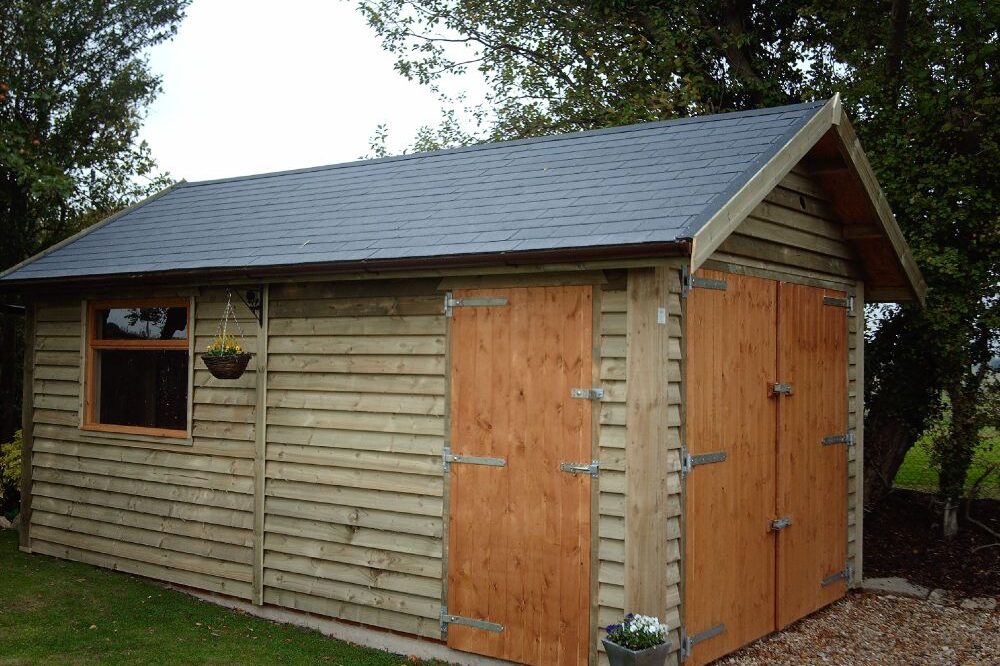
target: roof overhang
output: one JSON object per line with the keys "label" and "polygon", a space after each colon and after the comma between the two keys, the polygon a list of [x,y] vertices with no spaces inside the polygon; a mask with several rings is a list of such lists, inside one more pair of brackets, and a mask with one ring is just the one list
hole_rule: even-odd
{"label": "roof overhang", "polygon": [[691,271],[698,270],[774,187],[801,161],[817,179],[829,196],[834,209],[844,224],[844,238],[856,249],[864,272],[866,300],[870,302],[900,302],[915,301],[924,305],[927,287],[856,134],[844,111],[839,95],[835,95],[761,168],[709,220],[692,238]]}
{"label": "roof overhang", "polygon": [[561,270],[613,268],[618,264],[638,261],[653,265],[671,257],[688,257],[692,246],[686,241],[669,242],[613,246],[600,246],[502,253],[492,253],[320,263],[170,270],[158,272],[75,276],[0,281],[0,293],[48,293],[70,289],[91,289],[117,286],[122,284],[199,285],[260,282],[301,277],[316,278],[340,276],[347,274],[388,277],[405,272],[448,272],[465,269],[488,269],[498,267],[548,267]]}

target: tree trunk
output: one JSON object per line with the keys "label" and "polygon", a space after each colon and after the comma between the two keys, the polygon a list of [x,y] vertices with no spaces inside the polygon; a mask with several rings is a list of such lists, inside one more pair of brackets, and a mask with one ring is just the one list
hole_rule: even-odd
{"label": "tree trunk", "polygon": [[944,537],[954,536],[958,531],[958,508],[964,493],[965,483],[978,437],[978,424],[976,400],[978,387],[974,377],[966,377],[964,381],[955,382],[948,387],[947,391],[951,406],[951,423],[947,433],[948,442],[942,442],[938,449],[940,459],[939,492],[945,508],[942,525]]}
{"label": "tree trunk", "polygon": [[927,352],[935,343],[934,332],[927,324],[924,312],[915,308],[903,308],[884,319],[874,336],[865,342],[866,375],[865,379],[864,488],[866,508],[874,507],[882,501],[891,490],[894,478],[907,453],[928,425],[940,412],[941,385],[935,357]]}

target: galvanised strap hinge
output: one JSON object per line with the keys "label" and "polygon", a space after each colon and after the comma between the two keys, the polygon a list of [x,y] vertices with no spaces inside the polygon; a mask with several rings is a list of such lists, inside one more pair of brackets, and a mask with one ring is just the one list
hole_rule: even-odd
{"label": "galvanised strap hinge", "polygon": [[691,657],[694,646],[699,643],[710,639],[722,634],[725,630],[725,624],[719,624],[708,629],[690,636],[682,631],[680,650],[682,660]]}
{"label": "galvanised strap hinge", "polygon": [[843,570],[836,572],[821,580],[821,587],[826,587],[841,579],[845,580],[849,584],[853,577],[853,565],[847,564]]}
{"label": "galvanised strap hinge", "polygon": [[855,312],[855,296],[850,295],[845,298],[840,298],[828,296],[823,296],[823,304],[826,305],[845,308],[848,312],[848,316],[853,316]]}
{"label": "galvanised strap hinge", "polygon": [[840,444],[845,444],[848,446],[854,446],[856,442],[855,434],[853,431],[849,431],[843,434],[826,436],[822,440],[822,445],[826,446]]}
{"label": "galvanised strap hinge", "polygon": [[686,267],[682,269],[682,282],[681,293],[682,297],[687,297],[692,289],[699,288],[716,290],[727,291],[727,282],[723,280],[699,277],[695,276]]}
{"label": "galvanised strap hinge", "polygon": [[451,292],[447,292],[445,296],[444,310],[446,318],[453,316],[453,309],[456,307],[491,307],[504,306],[508,304],[508,299],[501,297],[482,297],[458,299],[454,298]]}
{"label": "galvanised strap hinge", "polygon": [[506,461],[502,458],[474,456],[460,455],[453,454],[450,447],[444,447],[443,452],[443,467],[447,472],[450,464],[455,463],[472,464],[498,467],[502,467],[506,466]]}
{"label": "galvanised strap hinge", "polygon": [[570,392],[570,397],[575,399],[596,400],[601,400],[604,396],[604,389],[596,387],[594,388],[572,388]]}
{"label": "galvanised strap hinge", "polygon": [[724,451],[720,451],[693,455],[689,454],[686,447],[682,447],[681,454],[681,472],[682,478],[686,478],[691,472],[694,467],[700,465],[716,463],[725,461],[728,454]]}
{"label": "galvanised strap hinge", "polygon": [[448,613],[447,607],[441,607],[440,612],[440,626],[442,634],[446,633],[449,624],[457,624],[473,628],[496,633],[500,633],[504,631],[504,626],[500,624],[478,619],[468,618]]}

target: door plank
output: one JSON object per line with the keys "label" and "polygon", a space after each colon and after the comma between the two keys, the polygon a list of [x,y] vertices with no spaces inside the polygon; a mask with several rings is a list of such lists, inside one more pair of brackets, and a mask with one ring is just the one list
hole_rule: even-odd
{"label": "door plank", "polygon": [[792,525],[777,535],[778,596],[776,622],[779,629],[843,596],[847,582],[842,579],[826,586],[821,585],[821,580],[845,568],[847,553],[847,444],[821,445],[824,436],[843,434],[848,427],[847,406],[847,325],[845,308],[824,305],[823,297],[845,298],[845,293],[797,284],[781,283],[779,287],[779,379],[793,385],[794,393],[779,400],[778,467],[778,515],[791,517]]}
{"label": "door plank", "polygon": [[593,404],[569,398],[570,387],[590,385],[592,370],[592,286],[557,286],[454,291],[455,298],[503,297],[508,306],[455,308],[452,326],[451,410],[452,418],[452,450],[457,454],[505,458],[506,467],[453,464],[450,472],[448,612],[502,624],[505,631],[496,633],[453,624],[448,629],[448,646],[528,664],[585,664],[589,653],[591,478],[560,473],[558,463],[590,461]]}
{"label": "door plank", "polygon": [[766,389],[774,378],[776,353],[775,330],[777,299],[776,282],[758,278],[705,270],[699,276],[727,281],[727,290],[694,289],[687,302],[686,439],[690,455],[726,451],[724,462],[695,466],[687,479],[685,493],[685,630],[692,636],[724,623],[724,633],[693,646],[692,663],[700,666],[774,630],[775,576],[774,542],[768,526],[775,509],[775,468],[776,408]]}

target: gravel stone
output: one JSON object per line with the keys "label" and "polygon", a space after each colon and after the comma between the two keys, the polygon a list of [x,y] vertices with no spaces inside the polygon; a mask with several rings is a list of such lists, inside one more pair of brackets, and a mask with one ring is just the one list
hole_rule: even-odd
{"label": "gravel stone", "polygon": [[763,666],[773,664],[834,664],[892,666],[899,664],[989,666],[1000,664],[1000,612],[993,610],[972,610],[959,607],[938,605],[925,600],[851,592],[846,598],[782,631],[760,640],[718,662],[721,666]]}
{"label": "gravel stone", "polygon": [[973,610],[992,611],[997,610],[998,604],[997,599],[988,597],[978,597],[963,600],[960,605],[963,609]]}

